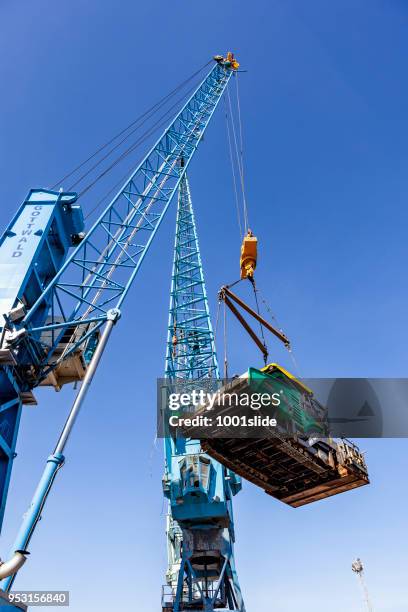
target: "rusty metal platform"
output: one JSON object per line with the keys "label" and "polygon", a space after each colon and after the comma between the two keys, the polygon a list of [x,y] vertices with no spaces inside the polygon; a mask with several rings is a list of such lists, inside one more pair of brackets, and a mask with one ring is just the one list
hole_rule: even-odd
{"label": "rusty metal platform", "polygon": [[298,507],[368,484],[369,480],[364,458],[355,445],[348,441],[318,440],[311,444],[307,438],[285,438],[277,436],[273,438],[263,439],[236,439],[214,438],[201,441],[203,450],[242,477],[265,490],[268,494],[293,507]]}
{"label": "rusty metal platform", "polygon": [[[271,364],[260,370],[251,367],[245,374],[230,381],[220,389],[220,398],[214,406],[222,416],[237,414],[237,399],[225,406],[223,397],[243,393],[280,389],[282,401],[273,414],[279,421],[277,427],[258,429],[256,437],[215,425],[207,429],[205,435],[200,436],[203,451],[242,477],[265,490],[268,494],[293,507],[297,507],[359,487],[369,484],[368,472],[363,455],[355,444],[347,440],[330,437],[327,425],[327,411],[314,397],[313,391],[279,365]],[[203,414],[207,408],[204,404],[195,414]]]}

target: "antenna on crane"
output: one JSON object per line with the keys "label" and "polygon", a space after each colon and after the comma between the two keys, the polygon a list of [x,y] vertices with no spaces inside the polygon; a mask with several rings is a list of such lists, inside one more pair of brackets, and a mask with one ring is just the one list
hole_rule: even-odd
{"label": "antenna on crane", "polygon": [[358,577],[362,588],[367,611],[369,612],[373,612],[373,610],[364,576],[364,567],[362,562],[360,558],[357,558],[352,564],[352,570]]}

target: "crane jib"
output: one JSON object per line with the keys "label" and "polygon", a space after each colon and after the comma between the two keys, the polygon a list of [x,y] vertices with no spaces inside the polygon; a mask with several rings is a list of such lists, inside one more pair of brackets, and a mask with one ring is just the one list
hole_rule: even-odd
{"label": "crane jib", "polygon": [[[39,329],[35,324],[35,314],[46,302],[51,304],[52,319],[47,322],[47,329],[55,329],[53,341],[47,348],[46,357],[37,364],[38,377],[39,381],[80,346],[91,324],[95,332],[105,323],[108,311],[113,308],[120,308],[140,267],[179,184],[193,156],[232,74],[233,70],[217,62],[172,122],[116,195],[37,300],[28,310],[23,319],[15,324],[17,330],[25,330],[20,340],[28,345]],[[55,359],[51,359],[63,334],[67,332],[67,327],[72,335],[62,354]],[[82,333],[76,333],[78,325],[82,326]]]}
{"label": "crane jib", "polygon": [[[77,194],[44,189],[32,190],[20,210],[27,210],[33,201],[37,207],[50,203],[55,214],[37,236],[36,256],[42,268],[33,259],[23,274],[29,280],[27,292],[16,295],[13,306],[5,314],[0,343],[0,369],[13,383],[13,396],[8,403],[13,409],[13,439],[16,439],[22,403],[35,402],[32,389],[39,384],[53,384],[57,390],[65,382],[83,380],[54,451],[50,457],[16,540],[9,570],[4,569],[2,589],[11,589],[16,572],[24,561],[28,544],[39,518],[57,471],[64,463],[63,451],[113,326],[120,317],[120,308],[154,239],[158,228],[199,144],[230,78],[238,64],[230,59],[216,58],[216,63],[88,232],[84,235],[81,208],[76,205]],[[4,510],[14,450],[13,445],[7,458],[7,477],[0,488],[1,511]],[[8,243],[13,247],[15,233],[9,227]],[[68,248],[73,245],[73,251],[68,256]],[[34,292],[29,290],[33,285],[38,289]]]}

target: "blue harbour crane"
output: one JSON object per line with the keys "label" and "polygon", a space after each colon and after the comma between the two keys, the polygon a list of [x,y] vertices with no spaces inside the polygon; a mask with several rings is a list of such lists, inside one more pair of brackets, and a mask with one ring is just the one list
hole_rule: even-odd
{"label": "blue harbour crane", "polygon": [[[81,383],[65,424],[50,456],[17,536],[10,559],[0,564],[1,596],[10,590],[16,575],[27,559],[29,545],[58,471],[64,466],[66,446],[113,328],[121,317],[123,303],[135,279],[175,193],[179,190],[179,210],[175,265],[182,266],[176,252],[183,247],[183,225],[193,223],[192,209],[184,176],[229,81],[239,65],[230,52],[226,57],[214,56],[215,63],[184,105],[119,190],[91,228],[86,232],[77,193],[46,189],[32,189],[0,240],[0,303],[2,310],[0,356],[0,522],[3,517],[14,458],[22,405],[36,403],[33,390],[40,385],[53,386],[57,391],[66,383],[77,382]],[[211,610],[223,600],[227,601],[227,609],[243,610],[232,554],[233,529],[231,497],[240,487],[238,478],[228,484],[225,479],[226,470],[217,462],[199,455],[199,459],[208,469],[208,478],[217,482],[218,501],[208,500],[208,510],[215,514],[214,531],[202,528],[207,515],[198,516],[188,491],[184,490],[183,518],[173,507],[174,480],[179,477],[172,454],[188,462],[200,452],[196,443],[183,450],[166,443],[166,493],[169,497],[171,524],[169,528],[169,543],[177,530],[181,530],[183,541],[179,574],[185,573],[193,596],[202,595],[197,609]],[[177,351],[184,349],[184,364],[188,364],[189,375],[219,376],[205,296],[202,301],[203,309],[183,340],[179,334],[188,319],[179,303],[182,273],[174,281],[174,322],[179,325]],[[218,556],[204,572],[196,570],[196,535],[202,542],[211,541],[211,550]],[[184,579],[178,579],[173,610],[186,609]],[[177,371],[181,362],[167,361],[166,376],[187,375]],[[191,278],[189,290],[205,293],[204,282]],[[191,528],[184,531],[191,507]],[[210,590],[208,582],[218,584]],[[201,263],[195,273],[201,274]]]}
{"label": "blue harbour crane", "polygon": [[[66,383],[77,383],[78,390],[58,439],[52,449],[7,561],[0,561],[0,609],[25,611],[27,606],[7,599],[15,579],[30,554],[30,543],[57,475],[66,461],[66,447],[113,329],[120,322],[125,301],[176,193],[178,198],[165,371],[165,384],[218,384],[220,378],[187,171],[231,78],[236,78],[239,65],[231,52],[225,56],[216,55],[212,66],[205,65],[51,188],[31,190],[0,239],[0,526],[1,530],[16,450],[19,426],[24,405],[36,403],[35,388],[45,385],[59,391]],[[265,366],[261,371],[253,368],[231,382],[240,387],[243,380],[277,381],[288,388],[291,405],[281,406],[285,420],[292,423],[297,414],[296,436],[246,440],[220,437],[200,441],[171,435],[165,438],[164,494],[168,501],[167,532],[168,568],[162,594],[162,612],[245,611],[235,565],[233,498],[241,489],[242,476],[286,504],[296,507],[369,483],[364,458],[355,445],[325,437],[309,437],[302,406],[313,404],[313,392],[278,364],[266,364],[268,352],[265,345],[238,310],[238,306],[288,346],[287,338],[230,290],[235,284],[221,288],[220,297],[264,354]],[[92,215],[112,192],[117,191],[92,226],[87,230],[79,200],[97,183],[158,130],[165,129],[136,166],[87,213]],[[251,280],[256,297],[254,276],[258,243],[248,227],[244,197],[245,236],[241,252],[241,281]],[[102,164],[110,164],[80,192],[73,188]],[[88,169],[65,191],[61,184],[88,164]],[[128,147],[128,139],[150,119],[155,122]],[[242,156],[238,168],[243,186]],[[185,86],[183,97],[172,103]],[[111,154],[116,156],[112,163],[105,161]]]}
{"label": "blue harbour crane", "polygon": [[[167,588],[163,590],[162,612],[189,610],[205,610],[209,612],[219,608],[244,612],[244,605],[235,568],[233,547],[234,539],[234,526],[232,508],[232,497],[241,490],[241,479],[221,464],[202,452],[199,441],[189,439],[168,437],[165,441],[165,472],[163,483],[165,494],[169,501],[169,511],[167,519],[168,557]],[[188,180],[185,174],[181,181],[179,191],[170,303],[165,377],[177,381],[219,378],[219,371],[209,311],[193,208]]]}

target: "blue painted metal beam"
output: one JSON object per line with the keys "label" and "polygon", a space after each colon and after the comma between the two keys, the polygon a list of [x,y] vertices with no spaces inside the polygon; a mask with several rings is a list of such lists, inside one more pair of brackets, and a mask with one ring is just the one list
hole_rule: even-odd
{"label": "blue painted metal beam", "polygon": [[[202,452],[199,441],[167,438],[165,442],[165,473],[163,481],[165,495],[169,501],[169,512],[167,524],[168,567],[162,602],[163,611],[179,612],[184,609],[213,611],[219,608],[241,612],[245,610],[235,569],[233,545],[234,539],[234,526],[232,508],[232,496],[242,488],[240,479],[220,464]],[[207,378],[219,378],[219,371],[206,291],[195,220],[188,180],[185,174],[180,183],[179,191],[169,312],[165,375],[171,380],[201,380]],[[206,564],[202,564],[203,554],[214,557]],[[189,486],[192,475],[195,484]]]}
{"label": "blue painted metal beam", "polygon": [[62,324],[47,348],[47,358],[41,361],[37,370],[38,383],[74,350],[83,343],[83,335],[73,335],[66,350],[58,359],[52,359],[53,353],[66,329],[78,326],[85,320],[96,320],[96,327],[105,324],[107,311],[113,308],[120,308],[148,251],[182,177],[192,158],[233,72],[231,68],[221,63],[216,63],[170,125],[161,136],[88,232],[86,236],[59,270],[55,277],[27,312],[24,318],[14,326],[22,332],[17,341],[29,351],[39,330],[36,314],[51,303],[53,323]]}
{"label": "blue painted metal beam", "polygon": [[[218,60],[191,97],[85,236],[81,236],[81,228],[74,226],[71,234],[79,244],[63,264],[66,253],[63,247],[62,257],[58,260],[58,249],[50,249],[49,260],[53,272],[42,279],[35,257],[26,259],[31,271],[32,282],[27,284],[28,293],[24,295],[22,313],[17,317],[6,316],[1,347],[13,355],[16,364],[11,363],[3,368],[5,376],[20,398],[20,382],[23,390],[28,391],[55,372],[59,365],[78,349],[89,355],[90,363],[60,439],[52,456],[60,458],[68,435],[73,426],[114,323],[119,318],[120,308],[150,247],[172,199],[195,152],[234,70],[230,62]],[[17,539],[18,548],[25,549],[33,533],[57,472],[49,461]],[[37,205],[47,199],[60,202],[64,210],[75,200],[76,195],[34,190],[29,194]],[[58,245],[61,228],[57,227],[43,244]],[[11,576],[5,581],[5,588],[9,589],[15,577]],[[97,343],[96,331],[103,327],[102,339]],[[65,341],[65,348],[59,356],[56,349],[61,346],[61,340]],[[14,397],[8,396],[3,399],[8,403]],[[11,234],[6,237],[13,240],[15,236]]]}
{"label": "blue painted metal beam", "polygon": [[[75,237],[83,228],[83,220],[80,207],[75,203],[76,195],[32,189],[0,239],[0,333],[1,337],[0,358],[0,531],[3,519],[13,462],[16,455],[15,450],[24,397],[24,393],[30,390],[36,381],[35,366],[47,356],[40,343],[41,327],[34,334],[31,345],[17,350],[12,344],[7,345],[14,328],[13,317],[23,317],[24,311],[34,304],[62,264]],[[36,325],[42,325],[46,322],[50,303],[44,300],[42,308],[36,311],[34,319]]]}

